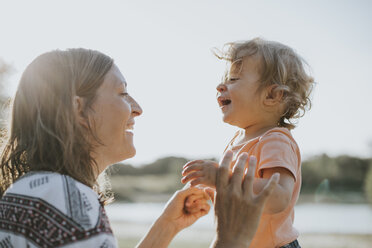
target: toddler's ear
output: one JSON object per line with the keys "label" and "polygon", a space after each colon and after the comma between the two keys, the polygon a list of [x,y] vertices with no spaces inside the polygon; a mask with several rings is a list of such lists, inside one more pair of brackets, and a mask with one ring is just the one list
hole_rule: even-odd
{"label": "toddler's ear", "polygon": [[281,103],[283,98],[283,90],[279,88],[279,85],[275,84],[269,86],[265,89],[264,104],[267,106],[274,106]]}

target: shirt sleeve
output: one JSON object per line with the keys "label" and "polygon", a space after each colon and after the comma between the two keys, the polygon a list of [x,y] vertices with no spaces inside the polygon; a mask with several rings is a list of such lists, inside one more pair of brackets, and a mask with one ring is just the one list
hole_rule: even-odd
{"label": "shirt sleeve", "polygon": [[257,155],[257,159],[258,165],[257,172],[259,177],[262,177],[264,169],[281,168],[286,168],[292,175],[297,182],[300,163],[300,158],[299,150],[296,144],[293,139],[289,137],[285,134],[280,132],[272,132],[262,137],[259,143]]}

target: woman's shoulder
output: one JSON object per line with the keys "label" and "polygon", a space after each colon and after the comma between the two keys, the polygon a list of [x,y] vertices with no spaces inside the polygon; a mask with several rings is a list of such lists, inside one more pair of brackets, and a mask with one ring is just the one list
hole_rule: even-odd
{"label": "woman's shoulder", "polygon": [[92,189],[68,176],[50,172],[32,172],[18,179],[6,192],[0,200],[0,239],[3,237],[12,237],[13,247],[24,247],[30,242],[35,244],[39,247],[58,247],[62,246],[71,247],[116,247],[116,242],[111,229],[107,216],[103,207],[99,202],[97,194]]}
{"label": "woman's shoulder", "polygon": [[100,209],[100,205],[97,194],[92,189],[87,186],[68,176],[53,172],[44,172],[29,172],[17,180],[5,193],[2,200],[15,201],[19,202],[21,205],[42,206],[46,210],[55,212],[61,215],[64,215],[80,224],[85,230],[93,227],[99,215]]}

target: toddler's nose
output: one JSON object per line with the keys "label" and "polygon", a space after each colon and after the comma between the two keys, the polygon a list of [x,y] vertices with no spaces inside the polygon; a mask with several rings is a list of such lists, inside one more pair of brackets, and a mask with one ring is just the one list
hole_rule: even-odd
{"label": "toddler's nose", "polygon": [[225,84],[221,83],[217,86],[216,90],[220,93],[221,93],[227,90],[227,88]]}

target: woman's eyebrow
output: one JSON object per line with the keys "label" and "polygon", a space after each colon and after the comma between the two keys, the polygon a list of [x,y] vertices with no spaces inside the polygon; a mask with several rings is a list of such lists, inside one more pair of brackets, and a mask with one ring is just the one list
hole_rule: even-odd
{"label": "woman's eyebrow", "polygon": [[119,80],[115,81],[115,87],[118,88],[124,88],[122,87],[127,88],[127,82],[125,81],[124,81]]}

